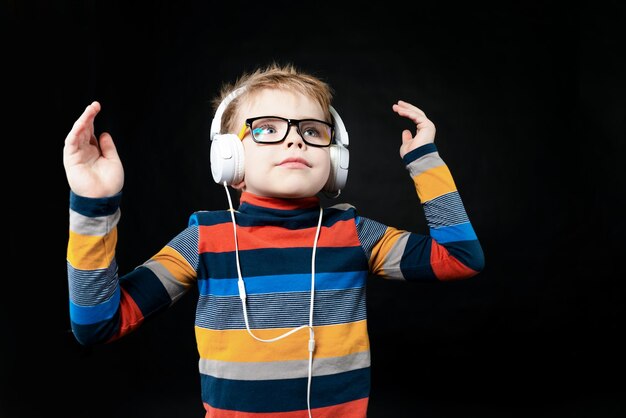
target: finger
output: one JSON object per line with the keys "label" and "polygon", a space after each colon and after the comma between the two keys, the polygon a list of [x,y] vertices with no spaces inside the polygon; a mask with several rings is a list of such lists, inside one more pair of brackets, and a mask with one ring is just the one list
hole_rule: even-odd
{"label": "finger", "polygon": [[89,105],[88,105],[80,116],[75,123],[75,125],[84,125],[89,123],[93,123],[93,121],[101,109],[100,102],[94,101]]}
{"label": "finger", "polygon": [[105,132],[100,135],[99,142],[101,152],[103,157],[107,159],[119,159],[116,147],[110,134]]}
{"label": "finger", "polygon": [[419,108],[407,102],[400,100],[399,99],[397,105],[401,108],[409,109],[417,112],[425,116],[425,113]]}
{"label": "finger", "polygon": [[[96,116],[99,112],[101,108],[99,102],[95,101],[88,105],[79,118],[75,122],[66,139],[66,143],[69,145],[76,145],[80,142],[90,139],[93,134],[93,122]],[[89,135],[83,135],[86,131]]]}
{"label": "finger", "polygon": [[424,113],[420,112],[410,108],[401,107],[398,105],[394,105],[394,111],[399,115],[407,118],[413,121],[417,125],[424,122],[428,120]]}

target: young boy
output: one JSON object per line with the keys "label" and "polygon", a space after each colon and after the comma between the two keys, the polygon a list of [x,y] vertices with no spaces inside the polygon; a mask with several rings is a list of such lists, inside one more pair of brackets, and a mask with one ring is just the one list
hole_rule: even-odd
{"label": "young boy", "polygon": [[188,227],[141,266],[118,278],[115,251],[124,173],[112,139],[106,132],[95,139],[94,120],[101,107],[97,101],[88,106],[65,138],[64,163],[70,188],[70,232],[68,255],[70,314],[74,335],[81,344],[109,343],[136,329],[145,320],[170,306],[195,284],[199,288],[195,323],[202,397],[207,417],[366,417],[370,386],[370,357],[365,300],[366,279],[369,273],[400,280],[451,280],[472,277],[483,268],[483,254],[450,173],[434,146],[435,126],[420,109],[402,100],[392,106],[394,112],[415,122],[417,132],[403,131],[400,154],[413,180],[430,228],[430,236],[397,229],[358,215],[354,206],[340,205],[322,209],[317,194],[324,190],[333,174],[331,151],[339,133],[333,113],[330,87],[322,81],[289,65],[273,65],[241,76],[234,85],[226,86],[214,104],[228,103],[219,121],[222,133],[237,133],[243,150],[241,175],[231,186],[241,191],[239,210],[201,211],[191,215]]}

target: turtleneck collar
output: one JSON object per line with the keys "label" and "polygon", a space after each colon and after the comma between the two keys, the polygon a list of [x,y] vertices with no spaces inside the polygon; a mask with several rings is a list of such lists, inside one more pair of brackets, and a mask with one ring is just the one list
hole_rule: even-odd
{"label": "turtleneck collar", "polygon": [[320,204],[320,199],[316,196],[301,198],[280,198],[261,196],[246,192],[241,193],[239,211],[245,211],[247,207],[252,206],[261,208],[288,211],[301,210],[305,209],[318,208]]}

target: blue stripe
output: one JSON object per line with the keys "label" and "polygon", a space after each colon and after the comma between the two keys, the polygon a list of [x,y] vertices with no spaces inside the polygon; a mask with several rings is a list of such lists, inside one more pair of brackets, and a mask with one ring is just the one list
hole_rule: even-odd
{"label": "blue stripe", "polygon": [[189,227],[202,225],[205,226],[209,226],[223,223],[232,222],[230,215],[228,211],[199,211],[194,213],[189,217],[188,224]]}
{"label": "blue stripe", "polygon": [[91,198],[80,196],[70,191],[70,208],[81,215],[89,217],[95,217],[106,216],[114,214],[120,206],[121,198],[121,192],[109,197],[103,198]]}
{"label": "blue stripe", "polygon": [[456,225],[430,229],[430,233],[433,239],[434,239],[441,244],[457,241],[462,241],[477,240],[477,237],[470,222],[460,224]]}
{"label": "blue stripe", "polygon": [[[275,276],[295,274],[310,274],[312,250],[311,248],[270,248],[240,251],[240,261],[243,277],[270,276]],[[336,248],[328,247],[317,248],[316,261],[316,272],[320,273],[335,272],[344,272],[367,271],[369,267],[364,251],[359,245],[355,247],[340,247]],[[200,253],[200,262],[198,272],[198,279],[215,278],[237,278],[235,251],[219,253]]]}
{"label": "blue stripe", "polygon": [[81,306],[74,303],[70,300],[70,317],[73,322],[83,325],[93,324],[98,322],[107,320],[113,317],[118,309],[120,298],[120,291],[118,287],[109,300],[94,306]]}
{"label": "blue stripe", "polygon": [[[223,379],[201,374],[202,400],[215,408],[247,412],[260,412],[267,413],[274,412],[307,411],[307,378],[276,380],[250,381]],[[333,375],[313,377],[311,385],[311,408],[317,408],[336,405],[368,397],[370,384],[370,367]]]}
{"label": "blue stripe", "polygon": [[[244,277],[244,281],[247,294],[255,294],[281,292],[289,292],[310,291],[311,287],[311,273],[307,274],[292,274],[265,276]],[[367,276],[367,271],[358,271],[356,272],[322,273],[316,273],[315,278],[315,290],[325,290],[342,289],[364,287]],[[238,296],[238,278],[226,279],[204,279],[198,281],[199,291],[201,296],[211,295],[218,296]]]}

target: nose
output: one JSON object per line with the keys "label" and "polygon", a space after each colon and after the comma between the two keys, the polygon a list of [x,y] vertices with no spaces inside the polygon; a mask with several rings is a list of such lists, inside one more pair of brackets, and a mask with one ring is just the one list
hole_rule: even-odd
{"label": "nose", "polygon": [[304,148],[306,144],[300,134],[298,132],[296,125],[289,126],[289,131],[287,136],[284,141],[286,148],[296,147],[300,149]]}

